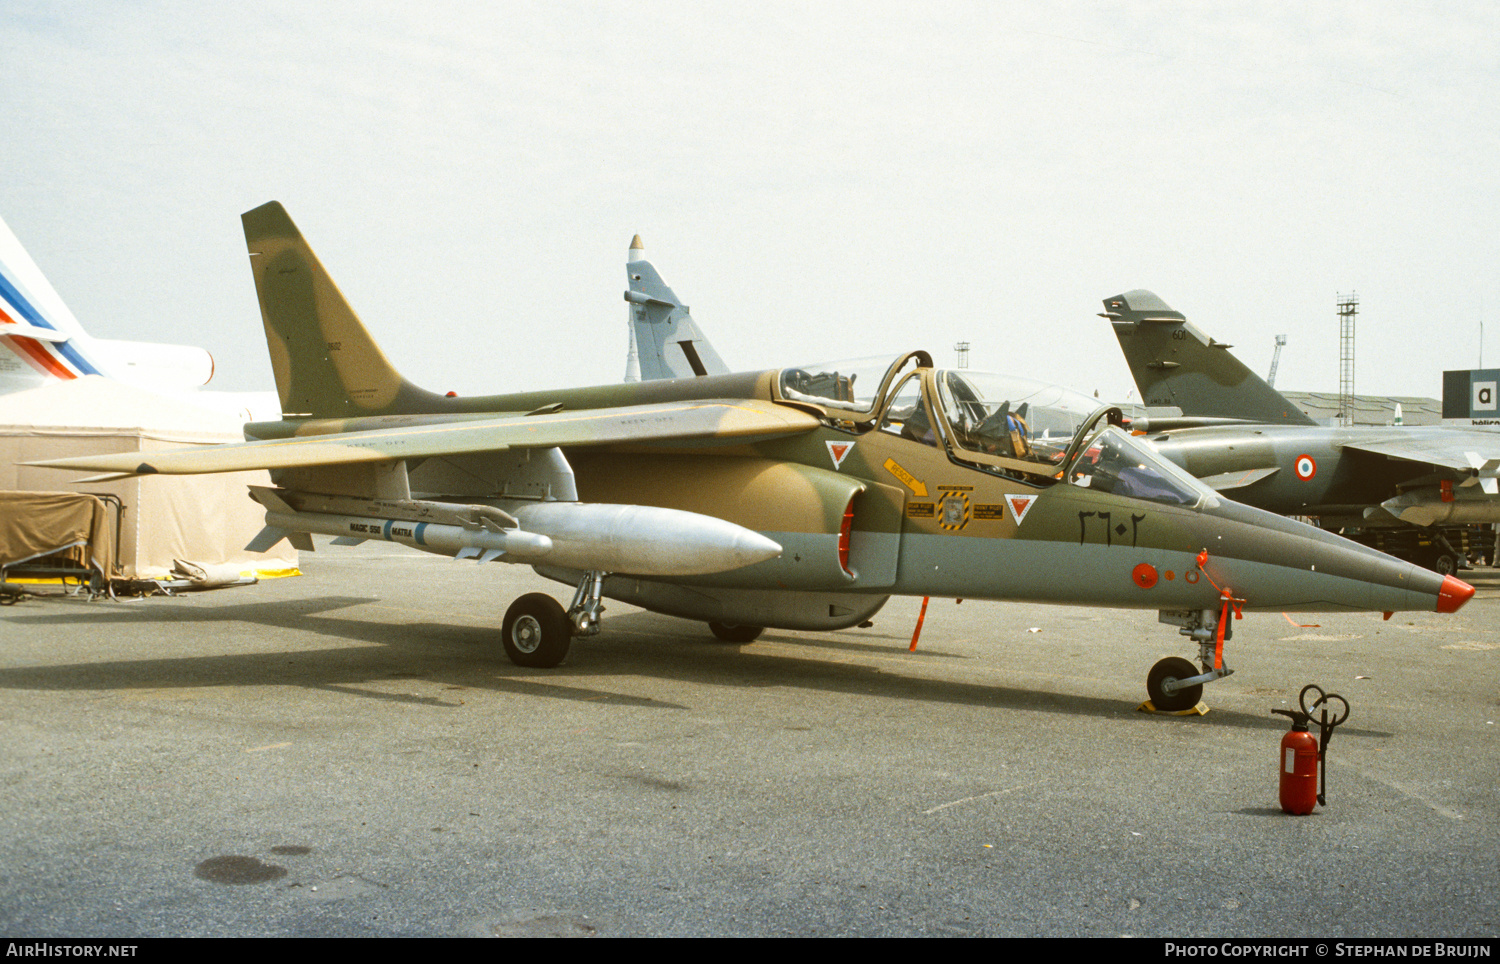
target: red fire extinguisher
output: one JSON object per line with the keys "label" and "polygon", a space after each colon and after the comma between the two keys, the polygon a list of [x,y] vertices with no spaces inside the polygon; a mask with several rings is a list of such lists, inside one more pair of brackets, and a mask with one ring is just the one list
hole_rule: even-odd
{"label": "red fire extinguisher", "polygon": [[1320,754],[1318,740],[1309,733],[1309,719],[1306,714],[1295,710],[1273,709],[1273,713],[1292,718],[1292,727],[1281,740],[1280,801],[1282,809],[1289,814],[1302,815],[1311,814],[1317,802],[1317,777]]}
{"label": "red fire extinguisher", "polygon": [[[1317,804],[1326,806],[1326,751],[1334,728],[1346,720],[1349,713],[1348,702],[1338,694],[1325,694],[1320,687],[1310,683],[1299,694],[1300,710],[1273,709],[1272,713],[1286,716],[1293,721],[1291,730],[1286,733],[1281,742],[1280,781],[1280,803],[1285,812],[1295,815],[1309,815]],[[1316,739],[1309,733],[1309,723],[1314,720],[1315,710],[1321,738]],[[1315,694],[1316,698],[1309,706],[1308,697]]]}

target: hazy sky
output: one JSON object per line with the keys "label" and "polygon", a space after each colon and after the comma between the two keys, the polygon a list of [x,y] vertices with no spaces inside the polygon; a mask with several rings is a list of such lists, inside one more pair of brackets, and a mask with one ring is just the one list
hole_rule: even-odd
{"label": "hazy sky", "polygon": [[1,213],[86,327],[99,336],[202,344],[219,359],[215,388],[256,389],[272,385],[238,214],[280,199],[395,363],[418,385],[468,394],[620,380],[626,347],[624,258],[632,233],[642,234],[650,258],[733,368],[757,368],[923,347],[948,364],[956,340],[971,341],[973,368],[1022,372],[1119,399],[1133,388],[1100,308],[1103,297],[1147,287],[1264,372],[1276,333],[1289,334],[1277,384],[1290,389],[1337,390],[1337,293],[1359,292],[1358,391],[1438,396],[1442,369],[1476,367],[1486,321],[1485,366],[1500,367],[1500,295],[1491,292],[1500,264],[1500,6],[1487,3],[1041,3],[979,4],[581,3],[0,3]]}

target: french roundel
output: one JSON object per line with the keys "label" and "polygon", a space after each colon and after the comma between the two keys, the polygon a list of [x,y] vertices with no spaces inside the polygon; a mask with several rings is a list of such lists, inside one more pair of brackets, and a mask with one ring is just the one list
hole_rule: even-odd
{"label": "french roundel", "polygon": [[1294,471],[1297,478],[1302,481],[1308,481],[1315,477],[1317,470],[1317,464],[1314,458],[1306,453],[1298,456],[1294,464]]}

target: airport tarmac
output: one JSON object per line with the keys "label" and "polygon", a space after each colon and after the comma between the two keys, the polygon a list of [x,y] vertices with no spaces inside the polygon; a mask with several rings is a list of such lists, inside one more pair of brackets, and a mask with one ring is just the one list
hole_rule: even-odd
{"label": "airport tarmac", "polygon": [[[906,651],[921,600],[893,599],[870,628],[825,635],[774,631],[743,647],[714,642],[703,626],[610,603],[601,637],[579,642],[556,670],[517,669],[500,652],[497,624],[514,596],[537,589],[572,595],[519,566],[464,564],[382,543],[333,550],[302,554],[303,576],[213,592],[126,602],[36,598],[0,611],[0,932],[9,937],[266,936],[1139,936],[1494,937],[1500,928],[1500,572],[1465,572],[1481,591],[1459,614],[1320,615],[1247,615],[1227,650],[1237,675],[1206,688],[1209,715],[1184,719],[1139,713],[1147,669],[1160,655],[1193,655],[1188,643],[1147,612],[932,600],[917,653]],[[1353,708],[1329,750],[1327,808],[1290,818],[1277,807],[1278,745],[1288,722],[1269,710],[1292,705],[1307,682],[1344,694]]]}

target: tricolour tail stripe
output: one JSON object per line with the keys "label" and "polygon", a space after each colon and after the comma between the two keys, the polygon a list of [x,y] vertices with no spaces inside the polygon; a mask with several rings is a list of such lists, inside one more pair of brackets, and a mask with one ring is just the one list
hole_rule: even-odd
{"label": "tricolour tail stripe", "polygon": [[[64,341],[46,345],[34,339],[16,336],[9,340],[19,356],[43,373],[68,380],[83,374],[99,374],[98,369],[73,346]],[[0,319],[9,324],[25,324],[56,331],[60,329],[40,312],[14,279],[0,266]],[[0,338],[5,334],[0,327]]]}

